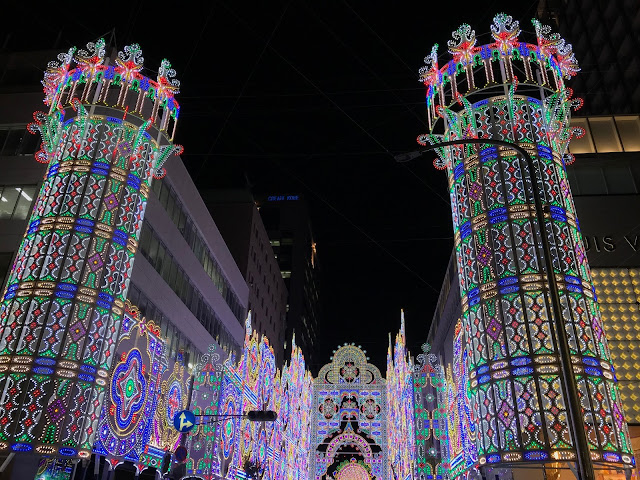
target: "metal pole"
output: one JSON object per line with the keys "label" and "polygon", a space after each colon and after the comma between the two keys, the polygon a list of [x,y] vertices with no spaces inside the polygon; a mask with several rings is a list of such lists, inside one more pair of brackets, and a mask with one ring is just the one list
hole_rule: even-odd
{"label": "metal pole", "polygon": [[[431,151],[441,147],[459,145],[478,144],[504,146],[514,150],[525,158],[531,179],[536,217],[539,227],[539,234],[543,252],[545,269],[549,291],[561,367],[561,380],[567,404],[569,423],[576,449],[577,457],[578,476],[579,480],[595,480],[595,474],[585,431],[575,375],[573,371],[567,334],[564,325],[557,282],[554,273],[549,240],[546,234],[546,227],[543,207],[538,189],[538,174],[532,158],[527,151],[518,145],[503,140],[483,139],[459,139],[461,140],[446,141],[433,145],[427,145],[420,153]],[[395,156],[396,160],[400,162],[408,161],[415,157],[410,153]]]}
{"label": "metal pole", "polygon": [[15,452],[11,452],[4,461],[0,467],[0,473],[3,473],[8,465],[9,465],[11,461],[15,455]]}

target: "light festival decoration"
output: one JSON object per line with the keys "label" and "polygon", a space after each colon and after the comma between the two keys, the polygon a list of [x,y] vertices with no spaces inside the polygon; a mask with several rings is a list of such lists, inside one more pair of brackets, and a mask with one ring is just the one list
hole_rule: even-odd
{"label": "light festival decoration", "polygon": [[[425,85],[429,132],[417,139],[423,145],[459,139],[488,139],[487,145],[464,145],[438,148],[435,166],[447,171],[451,202],[457,263],[462,301],[462,327],[468,364],[468,396],[477,426],[476,445],[479,465],[530,462],[575,461],[576,449],[568,428],[566,402],[561,388],[560,365],[538,236],[540,232],[533,197],[533,187],[540,193],[546,220],[542,230],[548,238],[579,396],[590,453],[596,467],[631,467],[634,463],[629,436],[566,173],[565,162],[573,160],[566,150],[572,136],[584,133],[570,125],[570,108],[581,106],[563,82],[579,70],[570,45],[547,27],[534,20],[536,43],[521,42],[519,24],[506,14],[497,14],[491,28],[493,43],[477,46],[475,32],[466,24],[455,31],[447,47],[453,58],[440,68],[436,44],[420,72]],[[538,171],[529,172],[524,160],[510,147],[491,145],[491,139],[515,143],[529,152]],[[530,173],[539,178],[533,186]]]}
{"label": "light festival decoration", "polygon": [[[223,372],[223,363],[228,355],[216,344],[210,344],[208,352],[201,355],[196,365],[191,396],[190,408],[194,415],[217,415],[220,396],[220,390]],[[208,480],[212,479],[212,464],[214,456],[216,423],[207,423],[208,419],[213,417],[201,417],[201,422],[186,438],[185,445],[187,449],[187,473]]]}
{"label": "light festival decoration", "polygon": [[161,369],[161,375],[158,386],[158,404],[152,422],[152,432],[149,444],[149,451],[152,447],[161,453],[167,450],[173,452],[180,446],[181,436],[176,430],[173,424],[176,413],[186,409],[189,404],[189,393],[191,377],[187,368],[182,362],[181,358],[167,358],[166,353],[163,357],[163,363]]}
{"label": "light festival decoration", "polygon": [[[312,449],[312,439],[313,379],[311,374],[306,368],[302,350],[295,344],[295,335],[292,339],[292,351],[290,360],[283,368],[280,378],[276,375],[270,409],[278,412],[278,419],[273,426],[277,429],[267,450],[273,452],[270,466],[265,472],[272,475],[265,478],[305,480],[309,479],[312,472],[310,453]],[[279,390],[281,395],[276,396]]]}
{"label": "light festival decoration", "polygon": [[449,384],[445,382],[445,370],[438,362],[438,358],[430,352],[430,345],[425,343],[414,365],[406,346],[404,312],[402,312],[400,330],[397,335],[393,350],[390,342],[387,359],[387,402],[388,406],[387,423],[388,460],[391,474],[393,479],[437,480],[448,479],[454,477],[450,462],[450,425],[451,413],[448,408],[448,400],[447,395]]}
{"label": "light festival decoration", "polygon": [[[194,411],[199,415],[219,415],[213,423],[199,425],[186,441],[188,450],[187,473],[206,480],[247,478],[245,468],[249,463],[255,467],[262,477],[277,480],[307,480],[309,476],[309,453],[311,441],[312,376],[306,368],[301,350],[293,343],[290,361],[285,364],[281,373],[275,366],[275,356],[267,338],[252,330],[250,313],[245,324],[245,340],[242,353],[238,361],[232,356],[223,361],[218,350],[210,350],[209,356],[201,360],[199,370],[195,375],[192,398]],[[252,422],[239,416],[250,410],[271,410],[277,413],[276,422]]]}
{"label": "light festival decoration", "polygon": [[474,468],[478,461],[476,445],[477,431],[477,420],[474,415],[469,396],[468,361],[468,353],[464,346],[465,339],[461,321],[459,319],[454,327],[453,350],[453,363],[447,366],[445,380],[445,394],[449,457],[448,465],[450,478],[454,478]]}
{"label": "light festival decoration", "polygon": [[414,467],[416,463],[416,437],[414,411],[414,393],[413,366],[406,347],[404,312],[401,312],[401,328],[396,336],[395,344],[392,348],[390,336],[387,357],[387,371],[386,375],[387,387],[386,391],[387,403],[387,429],[388,459],[393,477],[399,479],[410,479],[415,476]]}
{"label": "light festival decoration", "polygon": [[120,331],[126,297],[152,177],[164,175],[163,164],[170,154],[181,152],[181,147],[171,144],[180,108],[174,97],[180,85],[168,61],[163,60],[155,80],[142,75],[143,59],[139,45],[126,46],[111,65],[105,61],[106,44],[102,39],[77,52],[74,48],[58,56],[58,61],[50,63],[43,82],[48,113],[36,112],[29,130],[42,136],[42,146],[35,159],[48,165],[25,235],[8,278],[0,310],[0,434],[0,450],[27,451],[70,458],[90,456],[108,381],[108,373],[115,358],[115,340]]}
{"label": "light festival decoration", "polygon": [[[321,368],[313,386],[313,417],[309,419],[313,427],[312,436],[310,478],[318,480],[328,480],[332,478],[352,478],[348,475],[354,475],[358,478],[384,479],[391,478],[392,473],[389,468],[387,441],[387,406],[386,383],[377,367],[369,363],[365,352],[359,347],[352,344],[345,344],[335,351],[330,362]],[[353,466],[343,463],[355,458]]]}
{"label": "light festival decoration", "polygon": [[116,462],[130,461],[136,464],[146,463],[159,468],[165,451],[152,447],[153,421],[158,410],[161,393],[160,383],[162,378],[166,343],[160,336],[160,330],[153,322],[142,317],[138,309],[127,301],[120,334],[117,339],[118,345],[117,352],[105,391],[105,398],[93,451],[98,454]]}
{"label": "light festival decoration", "polygon": [[430,345],[426,343],[422,345],[422,353],[417,356],[416,362],[413,366],[412,384],[414,396],[414,411],[416,454],[414,480],[438,480],[452,478],[450,460],[449,431],[446,391],[445,372],[436,355],[430,353]]}

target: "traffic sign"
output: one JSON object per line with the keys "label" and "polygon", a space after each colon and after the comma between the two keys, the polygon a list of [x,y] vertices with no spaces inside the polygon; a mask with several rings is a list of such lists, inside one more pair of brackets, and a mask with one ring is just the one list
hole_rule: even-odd
{"label": "traffic sign", "polygon": [[176,413],[173,423],[176,430],[182,433],[186,433],[193,429],[196,424],[196,420],[195,416],[192,411],[187,410],[183,410]]}

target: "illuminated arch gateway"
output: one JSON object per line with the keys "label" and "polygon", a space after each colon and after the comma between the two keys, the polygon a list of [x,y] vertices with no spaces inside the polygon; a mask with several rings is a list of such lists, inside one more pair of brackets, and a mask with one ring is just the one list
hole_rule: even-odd
{"label": "illuminated arch gateway", "polygon": [[[163,60],[155,80],[142,75],[143,59],[139,45],[126,46],[111,65],[106,62],[106,45],[103,39],[76,52],[74,48],[58,56],[58,61],[50,63],[43,82],[48,113],[36,112],[29,131],[42,135],[42,147],[35,159],[49,165],[3,295],[0,313],[0,439],[0,449],[35,452],[68,458],[89,456],[92,449],[124,311],[125,302],[152,176],[163,175],[162,165],[169,155],[182,149],[171,143],[180,108],[174,98],[180,86],[168,61]],[[145,404],[143,379],[137,372],[145,352],[141,350],[122,360],[122,373],[138,391],[123,391],[122,403],[117,406],[123,429],[129,428],[129,420]]]}
{"label": "illuminated arch gateway", "polygon": [[321,480],[338,479],[342,480],[353,479],[387,479],[389,474],[387,458],[387,411],[386,382],[377,368],[369,363],[365,352],[355,345],[345,344],[335,352],[330,363],[322,367],[313,385],[313,404],[312,437],[315,450],[310,452],[312,464],[310,471],[312,479]]}
{"label": "illuminated arch gateway", "polygon": [[[634,461],[613,370],[564,164],[573,159],[565,152],[572,136],[584,133],[570,126],[570,108],[582,104],[573,98],[563,79],[571,77],[579,70],[570,45],[534,19],[535,37],[532,44],[519,40],[520,26],[507,15],[498,14],[491,27],[492,44],[476,45],[475,32],[466,24],[455,31],[447,46],[452,59],[440,67],[436,44],[432,50],[420,75],[427,89],[425,93],[430,131],[417,139],[423,145],[460,139],[487,139],[489,143],[438,148],[435,166],[446,170],[450,192],[462,310],[459,345],[464,345],[465,355],[450,374],[455,382],[468,373],[468,399],[478,424],[476,438],[478,464],[510,464],[520,462],[573,461],[577,452],[567,422],[566,400],[561,389],[560,362],[539,238],[540,229],[550,242],[553,270],[560,292],[560,302],[591,456],[596,466],[630,468]],[[538,172],[529,172],[525,161],[511,147],[491,145],[491,139],[515,143],[529,153]],[[540,195],[546,216],[542,229],[535,218],[534,187]],[[451,399],[460,398],[460,383],[451,392]],[[541,180],[532,183],[531,173]]]}

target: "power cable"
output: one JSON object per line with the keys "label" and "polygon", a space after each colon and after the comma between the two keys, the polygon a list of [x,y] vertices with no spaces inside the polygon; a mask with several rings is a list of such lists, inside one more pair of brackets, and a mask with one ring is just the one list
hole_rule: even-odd
{"label": "power cable", "polygon": [[393,259],[404,268],[411,273],[425,285],[438,294],[440,291],[434,287],[417,272],[412,269],[406,264],[388,250],[378,241],[372,237],[367,232],[332,205],[332,204],[319,194],[300,178],[288,169],[277,162],[274,162],[285,172],[305,187],[305,188],[337,214],[345,220],[365,237]]}
{"label": "power cable", "polygon": [[[276,49],[271,45],[266,45],[270,50],[283,61],[310,85],[315,89],[337,109],[342,113],[355,125],[360,129],[372,140],[386,152],[390,155],[392,155],[390,151],[354,119],[339,105],[307,76],[294,65]],[[221,2],[233,15],[251,31],[254,32],[241,17],[240,17],[223,2]]]}
{"label": "power cable", "polygon": [[[386,82],[357,55],[349,46],[345,44],[327,24],[319,18],[315,12],[316,17],[335,39],[357,59],[382,85],[387,86]],[[353,10],[346,0],[342,1],[356,16],[361,22],[403,65],[413,73],[413,69],[406,64],[402,59],[375,31],[357,12]],[[437,198],[450,207],[450,201],[418,175],[406,164],[402,163],[401,165],[414,177],[423,185],[427,187]],[[423,126],[427,126],[423,118],[412,110],[407,107],[407,111],[415,116]],[[388,89],[396,99],[401,101],[403,106],[407,106],[393,89]],[[423,105],[423,101],[418,104]]]}
{"label": "power cable", "polygon": [[[212,16],[215,4],[215,2],[211,2],[211,6],[197,40],[185,65],[183,71],[183,75],[187,75],[186,74],[189,68],[192,60],[202,39],[203,35]],[[181,96],[181,102],[183,101],[184,97]]]}
{"label": "power cable", "polygon": [[[264,46],[245,81],[234,103],[216,137],[211,145],[209,152],[212,152],[227,124],[245,90],[248,84],[265,52],[270,45],[272,39],[281,23],[288,8],[292,0],[290,0],[285,6],[279,18],[264,45]],[[203,169],[206,163],[206,158],[202,163],[194,179],[194,183],[196,181]],[[227,6],[227,9],[231,10]]]}

